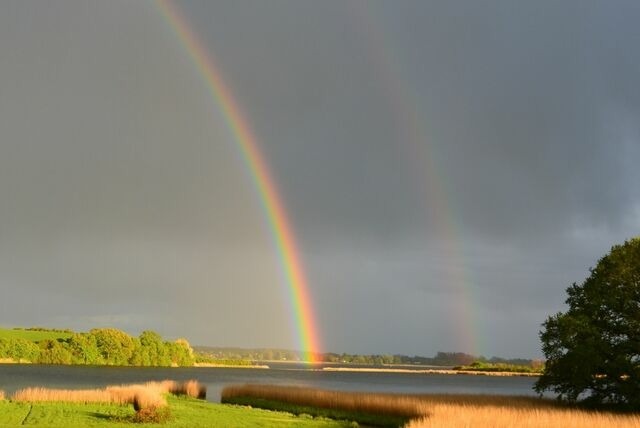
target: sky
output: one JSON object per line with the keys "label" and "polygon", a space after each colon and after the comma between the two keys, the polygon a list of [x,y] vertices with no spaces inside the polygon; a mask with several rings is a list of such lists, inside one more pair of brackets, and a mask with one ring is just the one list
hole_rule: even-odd
{"label": "sky", "polygon": [[[287,212],[304,266],[323,351],[376,354],[432,355],[439,351],[532,358],[541,357],[538,333],[546,317],[564,309],[565,288],[582,280],[610,247],[640,233],[640,49],[640,4],[633,1],[388,1],[237,0],[174,2],[205,50],[215,57],[216,67],[253,130]],[[180,38],[155,2],[61,0],[54,2],[2,2],[0,10],[0,326],[49,326],[83,330],[110,325],[137,335],[147,328],[200,345],[295,348],[297,343],[281,267],[256,189],[225,118]]]}

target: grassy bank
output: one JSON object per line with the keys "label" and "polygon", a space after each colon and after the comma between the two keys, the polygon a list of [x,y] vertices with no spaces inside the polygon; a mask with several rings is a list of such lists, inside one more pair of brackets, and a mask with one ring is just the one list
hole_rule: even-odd
{"label": "grassy bank", "polygon": [[21,339],[36,342],[47,340],[69,339],[72,335],[72,332],[60,330],[36,329],[30,329],[18,328],[12,329],[0,328],[0,339],[4,339],[8,340],[15,339]]}
{"label": "grassy bank", "polygon": [[[329,391],[306,388],[263,385],[244,385],[225,388],[222,393],[223,402],[249,404],[254,407],[264,406],[268,408],[295,411],[302,409],[304,413],[326,415],[327,410],[346,412],[350,419],[369,425],[387,426],[401,426],[408,422],[407,426],[412,428],[433,427],[518,427],[540,428],[552,427],[575,428],[588,426],[607,427],[640,427],[640,414],[621,414],[591,411],[574,407],[562,406],[555,401],[533,397],[440,394],[414,395],[361,393]],[[388,417],[399,418],[396,425],[390,425]],[[359,417],[364,414],[366,419]]]}
{"label": "grassy bank", "polygon": [[[157,426],[169,428],[213,427],[285,427],[318,428],[349,427],[348,423],[304,417],[299,417],[286,413],[209,403],[191,398],[169,396],[168,401],[171,419]],[[131,406],[121,406],[113,404],[103,404],[57,403],[47,402],[30,404],[5,401],[0,401],[0,427],[13,427],[22,425],[48,427],[120,427],[129,426],[134,422],[135,412]]]}
{"label": "grassy bank", "polygon": [[138,385],[111,386],[103,389],[85,390],[63,390],[39,388],[30,388],[16,392],[9,400],[3,400],[0,393],[0,427],[10,427],[24,425],[50,427],[111,427],[128,426],[133,423],[161,421],[161,427],[209,427],[213,426],[236,427],[303,427],[313,428],[346,427],[350,423],[321,418],[314,418],[308,415],[297,416],[287,413],[235,406],[215,404],[194,398],[202,393],[202,388],[194,381],[182,383],[164,381]]}

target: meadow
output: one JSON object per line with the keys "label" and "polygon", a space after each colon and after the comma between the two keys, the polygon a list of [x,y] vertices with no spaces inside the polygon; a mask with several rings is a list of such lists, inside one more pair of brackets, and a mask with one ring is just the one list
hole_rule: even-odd
{"label": "meadow", "polygon": [[181,383],[170,381],[165,381],[134,385],[111,386],[103,389],[81,390],[68,390],[37,388],[30,388],[18,391],[10,397],[6,397],[0,391],[0,427],[8,427],[24,425],[50,427],[113,427],[128,426],[132,423],[141,422],[160,422],[160,427],[209,427],[214,426],[237,427],[306,427],[311,428],[348,427],[350,423],[322,418],[314,418],[308,415],[295,416],[289,413],[210,403],[194,397],[203,396],[203,389],[197,382],[191,381]]}
{"label": "meadow", "polygon": [[4,339],[8,340],[15,339],[21,339],[35,342],[39,342],[45,340],[50,340],[67,339],[72,336],[72,332],[59,330],[45,329],[24,329],[20,328],[12,329],[0,328],[0,339]]}
{"label": "meadow", "polygon": [[599,427],[640,427],[640,414],[624,414],[594,411],[561,405],[553,400],[530,397],[452,394],[440,394],[418,395],[362,393],[331,391],[307,388],[264,385],[244,385],[226,387],[222,393],[222,402],[233,403],[306,414],[344,417],[370,426],[392,427],[405,426],[411,428],[436,427],[489,427],[500,428],[515,427],[538,428],[554,427],[575,428],[588,426]]}

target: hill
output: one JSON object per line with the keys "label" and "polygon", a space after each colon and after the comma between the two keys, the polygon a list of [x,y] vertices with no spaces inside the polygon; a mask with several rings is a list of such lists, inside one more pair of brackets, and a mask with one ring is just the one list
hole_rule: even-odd
{"label": "hill", "polygon": [[37,327],[30,328],[14,328],[12,329],[0,328],[0,339],[22,339],[34,342],[39,342],[45,340],[50,340],[67,339],[71,337],[73,333],[71,330],[49,329]]}

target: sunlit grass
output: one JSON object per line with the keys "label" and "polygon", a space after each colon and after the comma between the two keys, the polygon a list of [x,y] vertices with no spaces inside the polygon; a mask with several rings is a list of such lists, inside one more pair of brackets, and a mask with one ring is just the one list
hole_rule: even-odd
{"label": "sunlit grass", "polygon": [[[103,389],[72,390],[37,388],[28,388],[17,392],[12,396],[17,399],[0,401],[0,427],[10,427],[24,425],[54,427],[104,427],[129,426],[133,423],[160,422],[162,427],[171,428],[213,427],[212,426],[245,428],[254,427],[273,427],[332,428],[350,426],[349,422],[306,416],[297,417],[289,413],[209,403],[192,397],[206,395],[206,388],[195,381],[180,382],[163,381],[134,385],[111,386]],[[158,399],[162,399],[162,405],[159,405]]]}
{"label": "sunlit grass", "polygon": [[[202,427],[251,428],[255,427],[272,428],[288,427],[293,428],[345,428],[351,426],[348,422],[330,420],[322,418],[298,417],[285,413],[235,406],[215,404],[183,396],[168,395],[167,400],[171,418],[159,424],[149,425],[165,428],[197,428]],[[29,403],[12,401],[0,401],[0,427],[34,426],[52,428],[100,427],[111,428],[132,426],[137,414],[131,406],[94,403],[85,404],[79,403],[43,402]]]}
{"label": "sunlit grass", "polygon": [[71,337],[72,333],[64,331],[44,330],[33,330],[0,328],[0,339],[23,339],[35,342],[50,339],[50,340],[65,339]]}

